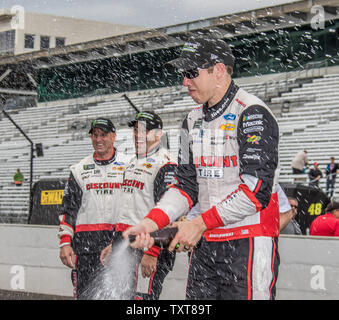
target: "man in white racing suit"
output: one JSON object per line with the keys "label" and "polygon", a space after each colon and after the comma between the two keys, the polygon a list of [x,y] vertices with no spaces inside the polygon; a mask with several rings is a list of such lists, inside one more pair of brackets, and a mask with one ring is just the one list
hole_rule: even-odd
{"label": "man in white racing suit", "polygon": [[180,223],[178,232],[168,248],[172,250],[185,251],[192,250],[186,294],[186,299],[274,299],[279,261],[277,244],[279,232],[279,209],[275,188],[278,178],[278,149],[279,131],[277,122],[273,114],[263,101],[238,87],[231,78],[235,58],[224,40],[211,37],[192,36],[184,45],[179,58],[169,63],[180,70],[184,75],[183,85],[188,88],[188,92],[195,102],[201,105],[190,112],[184,119],[181,130],[181,141],[176,175],[178,184],[170,188],[157,204],[141,222],[124,233],[124,238],[131,234],[138,234],[132,247],[150,247],[154,240],[149,236],[149,232],[162,228],[174,221],[199,202],[201,215],[191,220]]}
{"label": "man in white racing suit", "polygon": [[78,163],[71,166],[69,178],[65,188],[58,235],[60,239],[60,260],[67,266],[73,269],[72,274],[72,279],[74,287],[74,298],[79,299],[89,299],[85,291],[101,269],[100,258],[101,250],[109,244],[112,234],[112,229],[117,221],[118,211],[119,191],[123,182],[123,174],[129,159],[126,155],[117,151],[114,146],[116,136],[114,124],[108,119],[102,117],[92,121],[89,133],[95,152],[83,159]]}
{"label": "man in white racing suit", "polygon": [[[115,225],[112,244],[103,251],[101,259],[103,263],[111,251],[113,246],[117,245],[122,238],[122,232],[141,221],[160,199],[169,186],[176,183],[174,172],[177,162],[170,154],[163,139],[165,137],[161,118],[156,113],[149,111],[144,111],[137,114],[135,118],[129,122],[129,126],[133,128],[136,154],[127,165],[124,175],[124,180],[122,185],[118,223]],[[141,293],[131,289],[130,295],[130,299],[158,300],[161,293],[163,281],[168,273],[172,270],[175,259],[175,252],[170,252],[166,249],[162,249],[156,246],[154,246],[147,251],[135,250],[132,252],[136,257],[135,269],[131,277],[135,277],[132,282],[132,287],[136,288],[138,280],[135,276],[138,272],[139,262],[141,269],[142,276],[150,278],[147,292]]]}

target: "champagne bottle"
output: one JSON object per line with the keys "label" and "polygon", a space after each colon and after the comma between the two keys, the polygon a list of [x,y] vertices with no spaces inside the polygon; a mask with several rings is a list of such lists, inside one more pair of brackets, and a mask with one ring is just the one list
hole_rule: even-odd
{"label": "champagne bottle", "polygon": [[[179,228],[175,227],[167,227],[169,228],[164,228],[150,233],[150,237],[154,238],[154,245],[159,247],[162,248],[168,248],[171,242],[175,236]],[[131,242],[135,241],[136,237],[135,235],[129,235],[129,241]]]}

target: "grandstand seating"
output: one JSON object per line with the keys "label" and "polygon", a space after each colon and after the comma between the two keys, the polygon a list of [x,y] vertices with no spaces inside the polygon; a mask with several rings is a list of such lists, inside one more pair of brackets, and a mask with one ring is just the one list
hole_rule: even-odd
{"label": "grandstand seating", "polygon": [[[281,130],[280,147],[280,163],[281,167],[280,182],[291,183],[299,181],[307,183],[307,175],[292,175],[290,165],[292,159],[297,152],[307,148],[310,164],[317,160],[323,173],[331,155],[339,161],[339,115],[339,98],[339,74],[329,74],[322,77],[312,78],[299,85],[295,78],[287,82],[251,83],[242,83],[241,87],[263,98],[269,105],[276,106],[273,110],[277,117]],[[131,129],[123,125],[135,112],[121,95],[112,95],[105,98],[93,100],[87,98],[55,103],[44,103],[34,107],[7,111],[26,133],[34,143],[42,142],[44,149],[44,157],[34,157],[34,182],[44,178],[68,178],[70,165],[77,162],[91,152],[92,148],[88,136],[88,127],[91,120],[99,116],[110,117],[118,127],[117,142],[119,150],[132,154],[134,149],[131,137]],[[30,145],[21,134],[6,117],[2,116],[0,122],[0,162],[1,166],[0,177],[0,222],[11,223],[27,223],[29,198]],[[171,152],[176,156],[178,151],[178,132],[183,116],[195,105],[182,87],[174,87],[141,92],[129,92],[128,95],[135,105],[142,110],[153,109],[162,116],[169,138]],[[22,187],[15,187],[12,180],[17,167],[21,169],[25,177],[25,181]],[[325,177],[320,181],[320,187],[325,191]],[[289,111],[281,108],[288,101]],[[339,197],[339,184],[334,196]]]}

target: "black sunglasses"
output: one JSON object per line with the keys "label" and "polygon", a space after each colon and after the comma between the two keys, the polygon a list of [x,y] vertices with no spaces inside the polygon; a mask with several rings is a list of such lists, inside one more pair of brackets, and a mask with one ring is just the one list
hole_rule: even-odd
{"label": "black sunglasses", "polygon": [[183,71],[182,72],[183,77],[185,77],[189,79],[193,79],[198,77],[199,75],[199,71],[197,67],[196,69],[194,69]]}
{"label": "black sunglasses", "polygon": [[215,61],[214,63],[205,63],[201,68],[197,68],[183,71],[182,72],[183,77],[185,77],[189,79],[193,79],[198,77],[199,75],[199,69],[207,69],[215,65]]}

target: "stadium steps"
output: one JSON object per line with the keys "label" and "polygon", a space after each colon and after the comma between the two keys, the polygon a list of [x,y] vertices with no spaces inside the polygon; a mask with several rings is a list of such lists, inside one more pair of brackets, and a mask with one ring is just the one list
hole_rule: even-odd
{"label": "stadium steps", "polygon": [[[281,168],[280,181],[293,183],[298,176],[293,175],[290,165],[293,158],[296,153],[304,149],[308,150],[308,155],[310,167],[311,169],[313,162],[319,162],[319,167],[324,175],[319,184],[321,188],[324,192],[326,188],[325,169],[331,156],[335,157],[337,162],[339,159],[339,148],[338,144],[339,136],[339,116],[338,91],[339,75],[326,75],[323,77],[318,77],[314,79],[310,83],[306,83],[300,88],[293,90],[290,95],[295,94],[300,101],[307,96],[311,97],[311,101],[307,101],[298,105],[297,103],[290,105],[290,112],[282,115],[278,120],[281,128],[291,125],[293,129],[288,132],[282,132],[280,140],[280,162]],[[303,126],[303,121],[308,122],[312,120],[316,122],[313,125]],[[302,180],[304,184],[308,184],[308,177],[306,173]],[[337,185],[334,197],[339,199],[339,188]]]}
{"label": "stadium steps", "polygon": [[26,181],[23,186],[19,187],[12,185],[5,187],[1,188],[0,205],[0,223],[27,223],[28,214],[29,210],[29,187]]}

